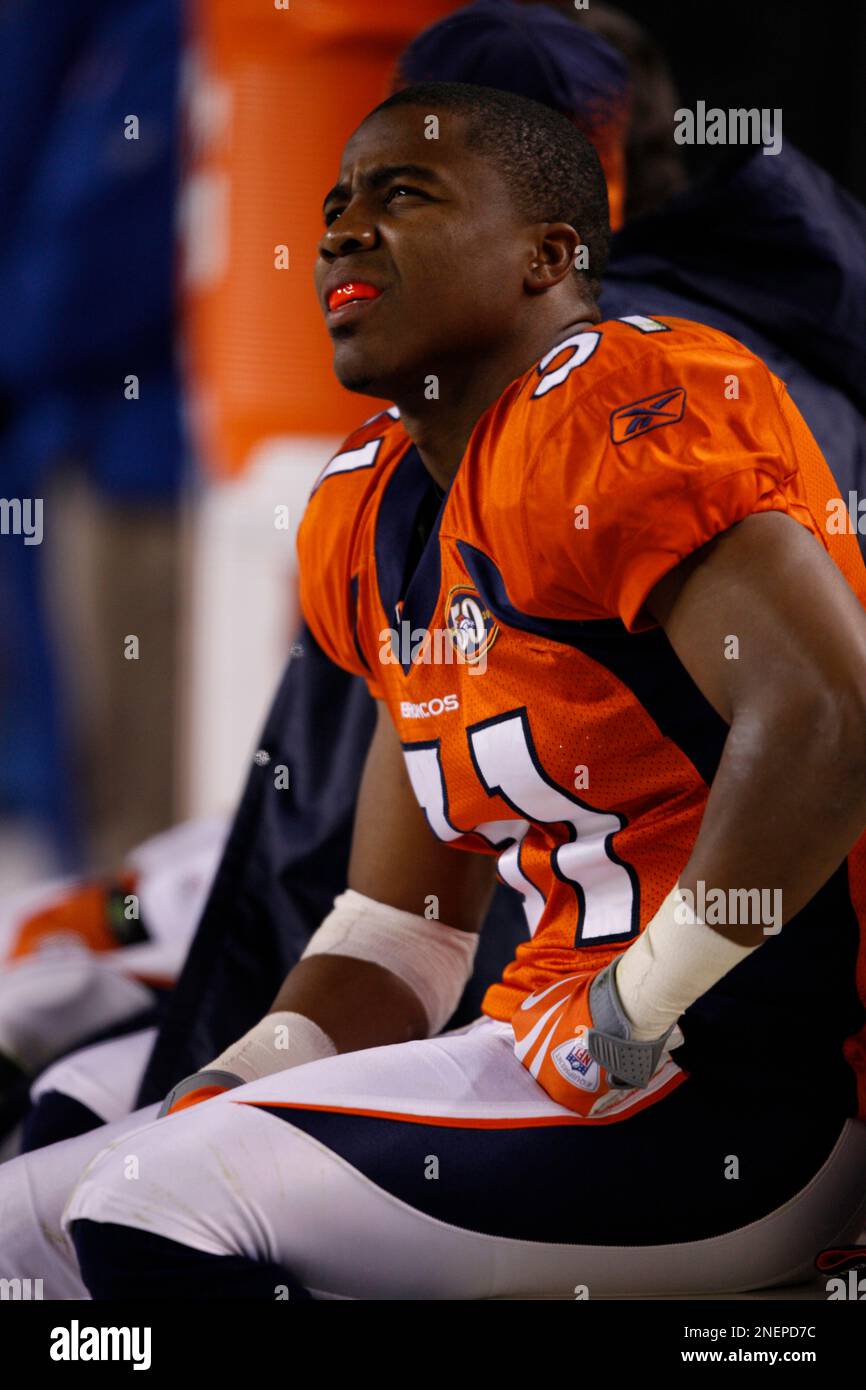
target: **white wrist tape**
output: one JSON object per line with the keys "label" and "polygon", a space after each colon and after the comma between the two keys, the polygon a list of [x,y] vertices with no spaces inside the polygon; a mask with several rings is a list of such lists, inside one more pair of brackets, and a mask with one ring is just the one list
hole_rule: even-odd
{"label": "white wrist tape", "polygon": [[219,1070],[231,1072],[246,1082],[302,1065],[307,1062],[336,1054],[337,1049],[326,1033],[312,1020],[296,1012],[282,1011],[269,1014],[209,1064],[205,1071]]}
{"label": "white wrist tape", "polygon": [[301,958],[327,953],[364,960],[378,965],[400,978],[416,995],[423,1007],[428,1021],[428,1037],[437,1034],[447,1022],[456,1008],[471,972],[478,944],[478,934],[464,932],[433,920],[386,905],[350,889],[336,897],[332,911],[313,935]]}
{"label": "white wrist tape", "polygon": [[703,923],[681,898],[676,884],[640,936],[618,959],[615,976],[617,991],[636,1040],[650,1040],[659,1037],[684,1011],[757,947],[737,945]]}

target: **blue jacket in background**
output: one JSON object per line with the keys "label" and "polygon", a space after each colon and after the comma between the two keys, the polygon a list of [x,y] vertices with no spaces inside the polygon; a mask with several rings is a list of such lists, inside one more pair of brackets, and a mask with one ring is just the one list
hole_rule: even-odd
{"label": "blue jacket in background", "polygon": [[[0,475],[4,498],[40,498],[55,467],[72,460],[104,496],[129,503],[172,505],[184,480],[187,455],[182,428],[181,395],[174,357],[174,227],[179,137],[178,100],[182,8],[180,0],[83,0],[47,7],[33,0],[11,0],[0,7],[0,207]],[[83,816],[53,638],[46,623],[42,556],[64,519],[46,506],[43,546],[25,546],[22,537],[0,536],[0,816],[30,819],[49,837],[62,870],[79,869],[83,851],[79,829]],[[139,377],[139,399],[126,400],[123,383],[130,374]],[[138,117],[139,139],[124,138],[125,119]]]}

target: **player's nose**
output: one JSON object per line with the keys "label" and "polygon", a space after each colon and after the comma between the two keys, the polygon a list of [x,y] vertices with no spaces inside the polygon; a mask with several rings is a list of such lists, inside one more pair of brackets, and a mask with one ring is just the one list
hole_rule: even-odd
{"label": "player's nose", "polygon": [[374,222],[359,211],[353,214],[350,207],[333,223],[324,230],[318,246],[319,255],[327,260],[359,250],[373,249],[378,245],[379,235]]}

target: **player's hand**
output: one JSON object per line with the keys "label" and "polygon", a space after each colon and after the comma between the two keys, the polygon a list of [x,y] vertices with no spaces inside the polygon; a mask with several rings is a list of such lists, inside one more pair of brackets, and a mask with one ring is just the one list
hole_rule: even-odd
{"label": "player's hand", "polygon": [[244,1084],[243,1079],[228,1071],[212,1069],[198,1072],[187,1077],[175,1085],[165,1098],[157,1115],[160,1118],[194,1106],[236,1087]]}
{"label": "player's hand", "polygon": [[667,1067],[676,1076],[676,1069],[669,1066],[671,1049],[684,1042],[676,1023],[658,1039],[642,1043],[631,1038],[631,1028],[620,1001],[613,976],[616,959],[600,970],[571,975],[527,997],[510,1019],[515,1037],[515,1054],[554,1101],[588,1118],[611,1109],[629,1093],[647,1088]]}

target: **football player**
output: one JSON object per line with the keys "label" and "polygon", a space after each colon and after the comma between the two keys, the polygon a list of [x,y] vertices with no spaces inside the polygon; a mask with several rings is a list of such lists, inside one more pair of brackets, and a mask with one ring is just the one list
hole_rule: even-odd
{"label": "football player", "polygon": [[[824,1229],[857,1235],[866,1151],[866,964],[861,930],[866,912],[866,575],[854,537],[823,529],[835,480],[780,380],[736,340],[692,322],[643,314],[603,323],[596,302],[608,236],[605,185],[594,150],[566,119],[528,100],[482,87],[423,83],[388,98],[353,133],[326,206],[315,276],[342,385],[395,403],[352,435],[318,479],[299,537],[304,616],[325,652],[366,679],[380,712],[358,799],[349,881],[261,1022],[156,1107],[65,1146],[69,1177],[107,1141],[76,1185],[62,1219],[93,1297],[482,1297],[523,1294],[724,1292],[807,1278]],[[465,983],[496,871],[523,897],[530,934],[470,1025],[441,1035]],[[51,1149],[4,1165],[0,1201],[33,1184]],[[25,1214],[0,1259],[21,1277]],[[70,1247],[49,1242],[73,1288]]]}

